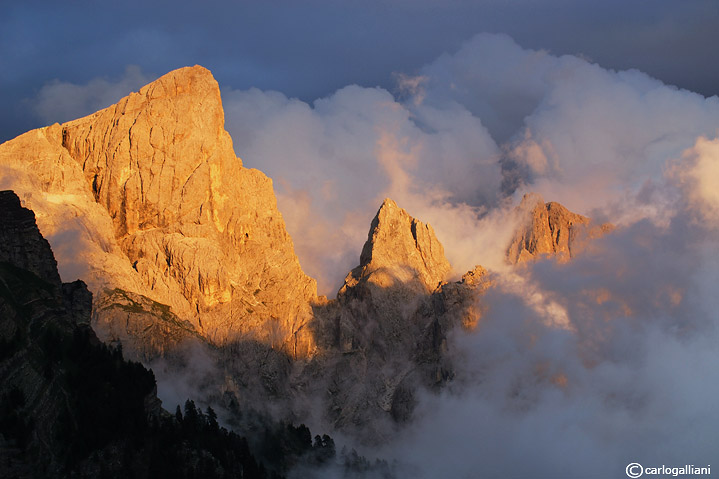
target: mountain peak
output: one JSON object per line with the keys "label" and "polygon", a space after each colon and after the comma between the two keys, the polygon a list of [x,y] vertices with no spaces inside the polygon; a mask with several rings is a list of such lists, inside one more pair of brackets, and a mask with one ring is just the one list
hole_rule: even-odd
{"label": "mountain peak", "polygon": [[[309,332],[303,327],[311,316],[310,303],[316,299],[316,282],[303,273],[276,203],[271,180],[258,170],[244,168],[224,127],[224,115],[219,86],[208,69],[195,65],[170,72],[109,107],[82,118],[27,133],[0,146],[0,167],[8,168],[9,184],[37,215],[41,231],[51,239],[74,238],[58,247],[58,262],[88,281],[98,304],[106,304],[103,298],[139,298],[136,304],[167,305],[182,322],[187,321],[205,338],[219,345],[245,337],[283,349],[293,355],[308,355],[313,346]],[[103,311],[106,321],[123,320],[106,307]],[[150,307],[152,316],[161,309]],[[110,304],[122,310],[123,304]]]}
{"label": "mountain peak", "polygon": [[361,282],[368,282],[378,287],[385,288],[402,284],[418,291],[431,292],[445,279],[451,268],[444,254],[444,248],[438,240],[431,226],[414,218],[391,199],[385,199],[372,222],[368,236],[360,257],[360,265],[349,274],[340,293],[344,292]]}
{"label": "mountain peak", "polygon": [[200,65],[195,65],[179,68],[169,72],[140,89],[140,95],[147,91],[156,89],[159,85],[163,86],[168,94],[172,94],[174,88],[174,94],[179,94],[193,90],[198,91],[203,91],[209,89],[217,89],[219,92],[219,87],[210,70]]}
{"label": "mountain peak", "polygon": [[534,193],[524,194],[518,209],[519,214],[524,216],[524,224],[517,231],[508,249],[507,256],[511,263],[521,263],[542,256],[555,255],[559,261],[563,262],[567,261],[585,246],[588,239],[600,236],[611,229],[611,225],[593,225],[590,218],[572,212],[558,202],[545,203],[541,195]]}
{"label": "mountain peak", "polygon": [[368,239],[364,245],[360,257],[360,266],[365,266],[371,263],[375,249],[381,250],[387,247],[381,241],[386,239],[392,235],[381,234],[389,229],[394,220],[396,225],[398,221],[403,222],[408,218],[413,219],[391,199],[385,198],[378,211],[371,223]]}
{"label": "mountain peak", "polygon": [[[195,123],[195,126],[203,130],[207,126],[224,130],[224,111],[222,105],[219,86],[209,69],[196,65],[191,67],[183,67],[170,72],[141,88],[138,93],[130,94],[126,99],[131,106],[133,103],[142,105],[153,102],[162,107],[170,106],[179,113],[173,117],[182,121]],[[171,102],[171,104],[161,104],[162,99]],[[117,104],[125,106],[124,99]]]}
{"label": "mountain peak", "polygon": [[[130,234],[138,230],[171,225],[186,220],[203,223],[202,211],[208,185],[203,177],[210,177],[212,183],[220,183],[217,171],[238,168],[242,163],[234,154],[231,138],[224,128],[224,116],[219,87],[209,70],[199,66],[178,69],[163,76],[124,98],[116,104],[89,116],[66,123],[50,131],[75,160],[82,164],[85,177],[97,201],[110,212],[118,235]],[[215,205],[204,205],[205,216],[216,210]],[[205,169],[212,168],[216,171],[215,176]],[[210,204],[219,195],[210,195]]]}

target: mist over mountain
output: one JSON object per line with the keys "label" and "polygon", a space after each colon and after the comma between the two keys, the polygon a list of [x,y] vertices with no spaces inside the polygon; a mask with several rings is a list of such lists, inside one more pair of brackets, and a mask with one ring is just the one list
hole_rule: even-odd
{"label": "mist over mountain", "polygon": [[[154,369],[160,398],[170,410],[190,398],[217,411],[221,424],[246,431],[255,413],[329,432],[341,447],[390,461],[373,466],[347,452],[341,460],[298,466],[290,475],[390,474],[418,477],[607,477],[622,476],[627,463],[710,465],[719,439],[719,416],[713,400],[717,391],[717,301],[713,289],[719,277],[718,240],[719,101],[666,85],[638,71],[611,71],[579,58],[523,49],[505,35],[479,35],[411,75],[398,76],[398,93],[350,85],[310,104],[269,91],[221,89],[208,70],[198,66],[172,71],[108,107],[86,117],[31,131],[0,145],[0,187],[14,189],[25,207],[34,209],[39,229],[51,244],[62,280],[83,279],[93,294],[92,327],[99,338]],[[72,89],[77,98],[104,98],[95,84]],[[43,105],[62,92],[46,89]]]}

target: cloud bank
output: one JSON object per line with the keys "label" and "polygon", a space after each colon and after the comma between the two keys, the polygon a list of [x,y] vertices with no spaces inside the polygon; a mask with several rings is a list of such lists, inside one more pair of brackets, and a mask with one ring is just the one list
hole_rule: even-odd
{"label": "cloud bank", "polygon": [[626,465],[635,461],[647,466],[696,464],[706,466],[714,459],[719,415],[713,399],[719,391],[717,368],[717,301],[711,291],[716,280],[719,263],[714,255],[719,238],[713,225],[692,226],[691,211],[680,209],[665,228],[644,220],[600,240],[595,251],[563,266],[549,260],[531,265],[526,274],[529,282],[542,290],[542,304],[553,303],[564,309],[570,328],[556,328],[548,320],[549,308],[539,308],[531,301],[526,288],[518,289],[511,282],[499,279],[499,285],[480,301],[488,308],[477,332],[455,334],[452,344],[459,370],[455,382],[440,395],[425,395],[414,423],[384,452],[421,471],[418,477],[621,477]]}
{"label": "cloud bank", "polygon": [[[717,302],[711,290],[719,271],[714,252],[719,244],[716,230],[719,100],[668,86],[638,71],[610,71],[579,58],[523,49],[506,36],[479,35],[452,55],[443,55],[413,77],[399,76],[401,92],[397,98],[383,90],[348,87],[311,105],[266,91],[230,92],[227,124],[246,163],[264,169],[276,180],[280,207],[284,212],[290,196],[302,197],[303,219],[287,225],[294,238],[315,235],[307,246],[298,240],[298,254],[313,244],[345,255],[313,272],[331,279],[353,265],[345,262],[360,250],[356,233],[366,226],[381,196],[391,196],[412,214],[434,226],[457,272],[479,262],[495,271],[496,289],[480,300],[489,310],[475,333],[457,332],[452,345],[459,368],[455,383],[440,395],[427,393],[411,426],[393,443],[373,453],[395,458],[421,477],[455,476],[560,477],[614,477],[630,462],[659,465],[710,464],[718,438],[719,417],[713,399],[717,393]],[[508,207],[530,190],[579,212],[620,226],[589,253],[566,266],[544,261],[515,272],[501,265],[507,234],[514,226]],[[311,229],[321,223],[324,233]]]}
{"label": "cloud bank", "polygon": [[[638,71],[609,71],[575,56],[556,57],[546,52],[523,49],[506,35],[477,35],[453,55],[444,54],[414,76],[398,75],[398,97],[383,89],[349,86],[310,104],[277,93],[255,90],[224,92],[227,126],[246,165],[261,169],[274,179],[278,198],[304,267],[319,280],[321,291],[331,295],[341,284],[342,276],[354,266],[372,216],[384,196],[390,196],[412,214],[433,225],[459,275],[478,263],[501,269],[501,248],[485,235],[490,228],[495,242],[506,241],[506,211],[498,209],[527,191],[538,192],[548,200],[559,201],[575,211],[619,224],[629,224],[648,217],[660,223],[675,198],[663,189],[666,168],[701,136],[712,138],[719,132],[719,100],[668,86]],[[502,222],[492,219],[492,213],[501,211]]]}
{"label": "cloud bank", "polygon": [[[311,105],[275,92],[262,92],[258,90],[223,92],[227,125],[237,152],[247,166],[259,168],[273,179],[280,209],[283,213],[301,261],[307,272],[318,279],[322,291],[332,295],[339,287],[343,278],[356,264],[372,218],[385,197],[391,197],[412,214],[435,225],[450,257],[461,250],[452,241],[460,241],[460,228],[474,228],[481,215],[499,203],[501,182],[500,151],[479,119],[457,104],[442,109],[411,104],[411,108],[397,100],[386,90],[348,86],[329,97],[318,100]],[[447,227],[437,228],[439,222]]]}

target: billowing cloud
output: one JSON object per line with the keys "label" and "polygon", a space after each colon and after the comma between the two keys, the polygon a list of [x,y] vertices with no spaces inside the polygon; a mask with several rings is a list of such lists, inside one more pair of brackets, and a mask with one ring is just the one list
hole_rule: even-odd
{"label": "billowing cloud", "polygon": [[500,475],[504,477],[620,477],[626,465],[634,461],[649,466],[693,464],[707,466],[713,458],[719,417],[712,398],[718,393],[717,342],[716,302],[710,292],[719,264],[713,252],[719,240],[715,231],[690,226],[682,210],[666,229],[644,220],[603,239],[594,252],[565,265],[544,261],[530,266],[527,280],[543,291],[543,302],[562,305],[572,328],[558,328],[546,321],[549,311],[533,304],[531,295],[500,278],[497,287],[481,300],[488,309],[477,331],[456,333],[451,344],[456,356],[457,378],[441,395],[427,394],[422,400],[415,422],[394,442],[381,452],[423,471],[418,477],[464,477]]}
{"label": "billowing cloud", "polygon": [[[370,220],[383,196],[390,196],[411,213],[434,226],[458,274],[479,263],[499,268],[502,243],[512,222],[490,221],[492,214],[507,218],[506,211],[496,209],[509,193],[539,192],[548,200],[559,201],[575,211],[619,224],[629,224],[647,218],[663,223],[676,198],[666,189],[665,168],[700,136],[715,135],[719,117],[719,100],[670,87],[638,71],[611,71],[574,56],[556,57],[546,52],[523,49],[506,35],[482,35],[475,36],[453,55],[445,54],[421,70],[421,76],[397,75],[402,99],[398,100],[387,91],[351,86],[310,104],[277,93],[255,90],[225,92],[227,126],[246,165],[262,169],[274,179],[281,211],[295,211],[295,219],[286,218],[304,268],[319,280],[322,291],[331,294],[354,263]],[[493,246],[485,246],[490,229],[494,235]]]}
{"label": "billowing cloud", "polygon": [[682,156],[682,160],[673,164],[669,174],[679,182],[685,193],[687,200],[692,207],[696,209],[697,216],[709,225],[719,225],[719,138],[711,140],[704,137],[699,137],[694,146],[686,150]]}
{"label": "billowing cloud", "polygon": [[[435,104],[458,103],[480,118],[506,153],[506,162],[518,171],[520,188],[538,192],[548,199],[559,201],[586,215],[596,209],[606,209],[620,201],[636,201],[626,208],[647,213],[647,189],[662,180],[665,164],[693,144],[698,136],[716,136],[719,122],[719,97],[705,98],[700,95],[668,86],[638,71],[611,71],[574,56],[557,57],[544,52],[523,49],[506,36],[478,35],[468,42],[456,54],[443,56],[421,70],[426,79],[426,102]],[[637,194],[643,187],[646,195],[640,199]]]}
{"label": "billowing cloud", "polygon": [[[246,166],[257,167],[273,178],[280,208],[284,213],[300,259],[307,272],[318,279],[322,292],[333,294],[339,287],[344,276],[356,264],[372,218],[384,197],[391,197],[412,214],[430,222],[436,217],[446,217],[448,207],[456,225],[477,223],[480,214],[499,203],[501,180],[499,150],[480,120],[458,105],[448,105],[443,108],[415,105],[410,109],[383,89],[348,86],[329,97],[318,100],[311,105],[276,92],[246,91],[225,91],[223,95],[226,114],[226,126],[233,138],[236,151]],[[452,260],[453,239],[465,240],[445,229],[438,232]]]}
{"label": "billowing cloud", "polygon": [[[494,272],[494,288],[480,300],[487,311],[475,332],[457,331],[451,343],[458,375],[443,393],[425,393],[413,422],[393,441],[372,453],[394,458],[419,477],[546,476],[614,477],[622,475],[630,462],[658,465],[710,464],[719,418],[713,399],[717,393],[717,325],[715,296],[711,291],[719,276],[716,191],[717,139],[719,100],[670,87],[638,71],[609,71],[580,58],[523,49],[506,36],[479,35],[453,55],[444,55],[420,71],[421,82],[400,77],[408,96],[399,101],[383,90],[348,87],[310,106],[275,93],[232,91],[227,124],[246,163],[269,172],[277,180],[280,208],[288,212],[283,195],[292,194],[305,219],[288,227],[295,238],[313,222],[325,228],[313,240],[343,231],[346,236],[344,260],[357,252],[365,236],[352,240],[350,231],[364,231],[380,196],[391,196],[412,214],[432,224],[458,272],[473,262],[487,264]],[[559,265],[548,259],[515,271],[502,264],[505,244],[515,225],[511,212],[518,195],[533,190],[572,209],[620,226],[571,263]],[[331,279],[334,271],[345,271],[339,261],[324,270]],[[304,244],[296,242],[302,260]]]}

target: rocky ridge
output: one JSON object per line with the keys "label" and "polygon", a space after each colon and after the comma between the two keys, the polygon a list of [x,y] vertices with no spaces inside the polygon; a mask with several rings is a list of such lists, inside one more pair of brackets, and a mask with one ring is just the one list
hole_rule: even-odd
{"label": "rocky ridge", "polygon": [[[128,321],[126,304],[113,308],[108,301],[120,291],[146,298],[135,305],[167,304],[180,323],[189,322],[198,334],[217,345],[248,338],[282,349],[295,358],[311,355],[315,346],[305,327],[311,317],[311,303],[316,300],[316,282],[303,274],[275,201],[271,180],[257,170],[245,168],[234,153],[230,137],[224,129],[224,118],[218,85],[208,70],[198,66],[173,71],[102,111],[71,122],[35,130],[0,145],[0,168],[6,171],[5,178],[26,204],[37,212],[40,229],[53,243],[56,238],[61,269],[84,277],[102,307],[95,310],[97,324]],[[144,322],[159,320],[152,308],[138,308],[133,317]],[[164,324],[176,335],[185,334],[171,322]],[[75,239],[74,248],[66,246],[69,238]],[[106,336],[103,340],[114,340],[120,336]]]}
{"label": "rocky ridge", "polygon": [[[338,344],[343,351],[351,350],[372,341],[379,341],[412,338],[414,334],[408,334],[407,328],[415,323],[412,319],[422,300],[430,295],[442,285],[451,269],[441,244],[437,239],[431,226],[426,225],[412,217],[392,200],[385,199],[371,224],[367,240],[360,256],[360,264],[349,273],[337,296],[337,303],[347,317],[351,317],[354,321],[340,319],[337,332]],[[375,322],[379,331],[367,331],[367,322]]]}
{"label": "rocky ridge", "polygon": [[[306,375],[326,394],[326,414],[335,427],[348,430],[359,430],[373,441],[391,435],[395,427],[411,417],[418,389],[438,389],[454,376],[453,354],[447,339],[449,332],[459,327],[469,330],[478,327],[483,311],[482,296],[492,285],[491,275],[480,265],[465,273],[459,281],[447,281],[451,268],[431,227],[412,217],[392,200],[385,199],[373,220],[360,257],[360,264],[348,274],[335,300],[315,309],[317,335],[322,353],[311,362]],[[573,213],[558,203],[546,203],[537,195],[526,195],[518,209],[526,217],[524,226],[518,230],[508,249],[508,258],[515,264],[549,255],[562,263],[582,251],[590,239],[610,231],[610,225],[595,226],[589,218]],[[308,378],[299,388],[307,388],[311,382]]]}

